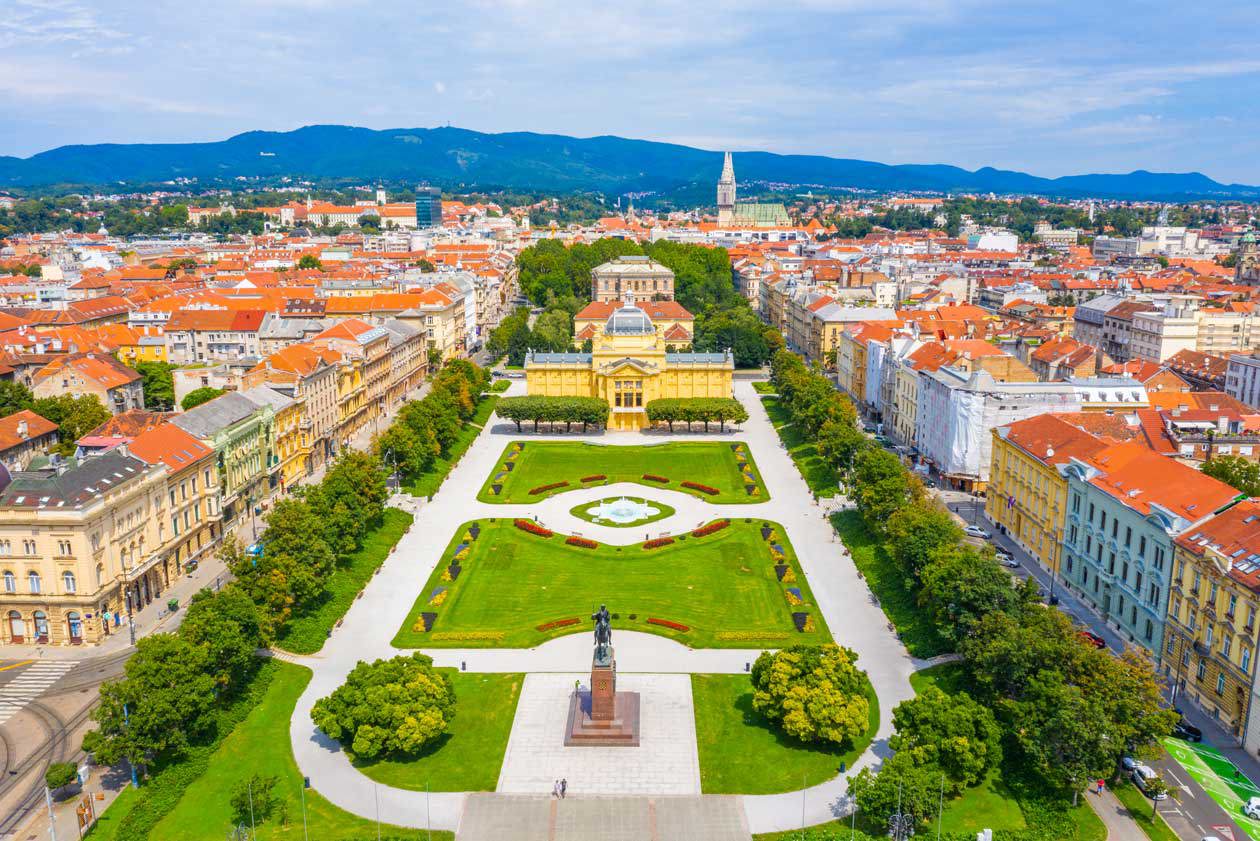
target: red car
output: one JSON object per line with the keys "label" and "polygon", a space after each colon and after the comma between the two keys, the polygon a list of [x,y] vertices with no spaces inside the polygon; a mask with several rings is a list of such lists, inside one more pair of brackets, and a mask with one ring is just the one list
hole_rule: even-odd
{"label": "red car", "polygon": [[1106,641],[1099,635],[1089,630],[1081,630],[1078,633],[1083,642],[1089,644],[1098,649],[1102,649],[1107,647]]}

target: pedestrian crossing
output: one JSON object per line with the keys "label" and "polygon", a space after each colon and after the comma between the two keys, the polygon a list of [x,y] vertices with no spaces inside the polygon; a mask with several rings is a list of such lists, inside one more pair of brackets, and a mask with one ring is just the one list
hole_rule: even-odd
{"label": "pedestrian crossing", "polygon": [[33,700],[46,692],[79,663],[72,661],[40,661],[25,668],[12,680],[0,687],[0,724],[4,724]]}

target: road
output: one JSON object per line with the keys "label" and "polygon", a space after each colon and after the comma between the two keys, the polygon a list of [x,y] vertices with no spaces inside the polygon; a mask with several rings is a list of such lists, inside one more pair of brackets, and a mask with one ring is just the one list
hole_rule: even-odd
{"label": "road", "polygon": [[[993,532],[992,543],[1013,555],[1019,562],[1019,567],[1007,569],[1013,576],[1023,579],[1032,578],[1038,583],[1044,596],[1058,598],[1057,607],[1071,617],[1076,624],[1097,634],[1104,639],[1112,653],[1120,654],[1127,643],[1113,628],[1105,624],[1095,612],[1059,582],[1026,551],[1005,535],[998,532],[986,518],[983,509],[984,499],[956,491],[935,489],[936,494],[948,508],[966,522]],[[1242,841],[1250,836],[1166,753],[1160,760],[1147,763],[1159,770],[1165,780],[1179,789],[1177,798],[1161,805],[1160,811],[1181,838],[1196,841],[1206,836],[1215,835],[1229,841],[1221,827],[1228,827],[1237,841]],[[1219,728],[1209,726],[1207,717],[1188,705],[1183,705],[1185,716],[1202,729],[1208,737]],[[1244,766],[1243,771],[1254,781],[1260,777]],[[1216,744],[1228,743],[1218,738]]]}

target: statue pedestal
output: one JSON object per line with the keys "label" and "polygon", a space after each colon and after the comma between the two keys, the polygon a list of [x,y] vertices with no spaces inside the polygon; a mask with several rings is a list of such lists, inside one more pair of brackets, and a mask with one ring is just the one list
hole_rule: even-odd
{"label": "statue pedestal", "polygon": [[589,745],[594,746],[639,746],[640,699],[637,692],[616,692],[616,661],[610,656],[607,663],[592,662],[590,692],[573,692],[570,698],[570,706],[565,739],[565,746]]}

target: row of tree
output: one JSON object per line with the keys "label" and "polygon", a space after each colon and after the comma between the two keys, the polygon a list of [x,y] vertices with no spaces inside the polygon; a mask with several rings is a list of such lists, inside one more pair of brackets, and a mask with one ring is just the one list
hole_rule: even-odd
{"label": "row of tree", "polygon": [[735,398],[660,398],[648,402],[645,407],[648,420],[653,423],[668,423],[669,431],[674,432],[674,423],[686,423],[689,429],[692,423],[703,423],[705,431],[709,430],[710,423],[718,423],[724,432],[726,422],[738,424],[746,422],[749,416],[744,406]]}
{"label": "row of tree", "polygon": [[817,371],[808,367],[797,354],[782,349],[774,355],[771,366],[771,378],[779,397],[780,404],[805,439],[814,441],[819,455],[841,474],[848,470],[859,450],[873,445],[857,426],[857,412],[851,401],[836,389],[830,380]]}
{"label": "row of tree", "polygon": [[395,422],[376,439],[376,449],[382,460],[404,480],[412,480],[431,470],[437,461],[451,456],[465,424],[471,420],[490,380],[489,372],[467,360],[455,359],[447,361],[433,379],[429,393],[421,400],[409,402],[402,407]]}
{"label": "row of tree", "polygon": [[71,455],[75,452],[77,440],[92,430],[109,420],[112,416],[95,395],[87,394],[74,395],[67,393],[52,397],[36,398],[29,388],[19,382],[5,381],[0,383],[0,417],[5,417],[18,411],[29,410],[58,425],[60,443],[51,449],[63,455]]}
{"label": "row of tree", "polygon": [[604,399],[593,397],[565,397],[521,396],[501,398],[495,408],[496,413],[501,417],[515,422],[519,432],[523,422],[532,421],[536,431],[540,422],[552,424],[564,423],[566,431],[570,431],[573,424],[580,423],[584,432],[591,426],[606,427],[611,408]]}

